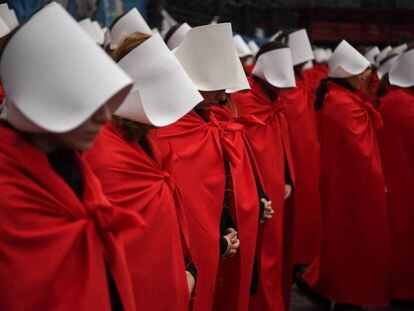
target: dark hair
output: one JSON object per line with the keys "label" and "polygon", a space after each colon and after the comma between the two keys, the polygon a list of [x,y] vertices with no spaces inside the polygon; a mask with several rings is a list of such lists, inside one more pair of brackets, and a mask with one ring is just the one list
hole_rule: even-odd
{"label": "dark hair", "polygon": [[184,24],[182,23],[177,23],[177,24],[170,28],[166,34],[165,33],[164,39],[164,43],[165,41],[166,45],[176,31]]}
{"label": "dark hair", "polygon": [[387,73],[383,75],[381,79],[376,93],[377,97],[383,97],[386,93],[386,87],[390,85],[389,82],[389,73]]}
{"label": "dark hair", "polygon": [[300,29],[294,28],[289,28],[287,29],[283,29],[281,34],[279,35],[277,39],[286,45],[290,44],[289,43],[289,35],[299,30]]}
{"label": "dark hair", "polygon": [[287,46],[279,41],[270,41],[261,46],[256,56],[256,61],[259,57],[259,56],[267,52],[278,49],[287,48]]}
{"label": "dark hair", "polygon": [[333,82],[353,92],[355,91],[355,90],[347,80],[339,78],[329,78],[329,77],[322,80],[321,81],[316,91],[316,98],[314,106],[315,110],[319,110],[323,108],[324,100],[325,96],[328,91],[328,82]]}

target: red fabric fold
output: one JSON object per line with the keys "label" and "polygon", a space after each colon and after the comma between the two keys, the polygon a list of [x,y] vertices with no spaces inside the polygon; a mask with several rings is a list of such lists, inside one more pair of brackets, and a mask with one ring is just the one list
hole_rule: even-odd
{"label": "red fabric fold", "polygon": [[389,219],[385,196],[385,186],[378,146],[376,139],[376,128],[380,122],[377,113],[355,93],[331,81],[328,85],[328,92],[325,97],[322,113],[321,142],[321,166],[320,185],[324,230],[322,249],[319,257],[306,273],[305,279],[317,291],[333,300],[350,304],[377,307],[388,305],[390,297],[390,248]]}
{"label": "red fabric fold", "polygon": [[114,208],[103,194],[100,183],[82,158],[78,159],[83,178],[83,201],[81,202],[69,186],[51,167],[46,155],[28,143],[14,130],[0,126],[0,152],[1,162],[0,187],[2,195],[0,234],[0,276],[2,280],[0,287],[0,310],[25,310],[29,308],[35,310],[111,310],[105,262],[106,260],[117,287],[125,310],[135,310],[132,288],[122,244],[118,239],[120,235],[133,230],[142,232],[143,222],[139,216],[128,211]]}
{"label": "red fabric fold", "polygon": [[282,90],[280,93],[280,98],[286,105],[286,110],[285,114],[288,121],[293,163],[295,170],[296,185],[294,194],[295,198],[294,202],[295,214],[295,234],[294,257],[295,263],[300,264],[310,264],[316,257],[319,252],[322,236],[322,219],[319,192],[319,146],[316,129],[315,115],[312,98],[302,78],[296,77],[296,88],[289,90]]}
{"label": "red fabric fold", "polygon": [[246,139],[243,132],[244,126],[237,122],[231,111],[226,108],[214,104],[211,108],[214,119],[223,131],[223,134],[226,138],[234,147],[238,155],[238,166],[230,166],[231,182],[232,188],[229,194],[231,211],[236,225],[241,245],[239,252],[235,258],[224,260],[222,262],[216,290],[214,310],[247,310],[249,305],[251,280],[252,278],[259,219],[259,201],[256,188],[256,183],[254,170],[252,166],[250,155],[246,147]]}
{"label": "red fabric fold", "polygon": [[292,281],[285,277],[291,270],[292,264],[290,250],[283,245],[293,245],[290,235],[283,231],[286,225],[293,225],[293,219],[285,211],[284,199],[285,179],[285,156],[288,162],[291,175],[294,180],[294,173],[291,155],[287,123],[284,113],[286,107],[285,103],[277,99],[273,102],[264,94],[260,86],[253,78],[249,79],[252,90],[242,93],[237,93],[232,95],[241,117],[252,116],[259,120],[260,124],[245,127],[245,132],[250,142],[250,146],[257,161],[258,167],[263,180],[264,189],[272,201],[275,214],[272,220],[266,222],[260,229],[258,247],[259,269],[259,281],[258,292],[252,297],[251,304],[252,310],[286,310],[289,306],[289,295]]}
{"label": "red fabric fold", "polygon": [[385,96],[380,99],[379,109],[384,121],[384,128],[382,134],[382,144],[384,172],[388,192],[387,197],[390,211],[391,229],[391,245],[393,280],[393,298],[401,300],[414,301],[414,251],[413,247],[414,243],[414,198],[413,194],[414,176],[414,90],[395,87],[389,87]]}
{"label": "red fabric fold", "polygon": [[[224,144],[222,145],[223,136],[220,129],[212,123],[205,121],[193,110],[172,125],[150,131],[149,138],[160,150],[162,155],[167,154],[172,147],[178,158],[172,176],[181,190],[185,214],[187,218],[189,231],[191,237],[190,244],[190,249],[193,260],[198,272],[197,283],[194,296],[193,306],[194,310],[206,310],[210,311],[212,307],[217,275],[219,264],[219,251],[220,221],[222,212],[226,179],[223,155]],[[226,153],[232,153],[233,147],[228,147]]]}
{"label": "red fabric fold", "polygon": [[135,299],[137,310],[189,310],[189,296],[185,272],[184,251],[188,235],[187,223],[183,212],[178,190],[174,181],[170,174],[173,170],[175,159],[174,153],[170,152],[163,158],[154,146],[149,146],[151,157],[146,153],[138,143],[124,140],[124,131],[111,124],[105,126],[90,150],[84,155],[92,168],[101,181],[105,193],[110,201],[121,210],[131,211],[143,218],[146,224],[145,232],[132,231],[123,236],[128,264],[134,289]]}

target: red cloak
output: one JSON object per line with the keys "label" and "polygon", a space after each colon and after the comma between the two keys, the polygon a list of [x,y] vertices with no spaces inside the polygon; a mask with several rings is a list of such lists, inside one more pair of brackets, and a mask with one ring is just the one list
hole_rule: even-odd
{"label": "red cloak", "polygon": [[393,277],[393,298],[401,300],[414,301],[414,247],[414,228],[413,224],[414,218],[414,198],[413,194],[414,174],[414,90],[395,87],[389,87],[385,96],[380,99],[380,111],[383,117],[384,125],[382,136],[382,142],[384,173],[388,191],[387,196],[390,210],[391,226],[392,265]]}
{"label": "red cloak", "polygon": [[308,88],[312,95],[315,94],[318,87],[322,79],[326,78],[328,75],[328,67],[326,63],[317,63],[311,68],[303,71],[303,78],[306,82],[306,84]]}
{"label": "red cloak", "polygon": [[385,196],[385,187],[380,158],[376,137],[376,131],[382,124],[381,117],[371,104],[362,100],[357,94],[333,82],[329,82],[322,112],[321,145],[321,166],[320,185],[324,230],[321,254],[305,274],[305,279],[316,291],[333,300],[345,303],[374,307],[388,305],[390,296],[390,258],[388,213]]}
{"label": "red cloak", "polygon": [[181,204],[174,183],[168,172],[173,170],[172,157],[162,159],[154,146],[150,146],[152,158],[147,154],[137,142],[123,140],[124,131],[114,125],[110,124],[105,126],[90,150],[85,155],[92,169],[102,182],[103,189],[110,202],[118,207],[138,213],[144,220],[146,224],[144,233],[132,232],[124,236],[125,250],[134,290],[137,310],[189,310],[189,295],[185,272],[185,266],[179,224],[182,224],[183,232],[187,232],[186,222],[181,209]]}
{"label": "red cloak", "polygon": [[292,254],[293,236],[287,229],[293,230],[293,207],[285,208],[284,202],[285,180],[285,156],[293,179],[294,173],[289,142],[289,136],[287,124],[284,114],[286,107],[285,103],[277,99],[273,102],[264,94],[260,86],[253,78],[248,78],[252,89],[246,92],[233,94],[233,98],[242,117],[254,116],[260,121],[256,124],[245,127],[245,132],[248,138],[262,177],[264,189],[270,198],[275,212],[274,216],[261,227],[259,234],[260,244],[258,248],[259,267],[258,286],[257,293],[251,298],[251,310],[287,310],[289,306],[289,296],[291,288],[292,264]]}
{"label": "red cloak", "polygon": [[322,219],[318,185],[319,181],[319,146],[316,129],[314,108],[313,107],[313,102],[302,78],[296,77],[296,88],[290,90],[286,90],[280,93],[280,99],[286,103],[286,110],[285,114],[288,122],[293,163],[295,171],[295,198],[294,202],[295,210],[295,229],[294,262],[298,264],[310,264],[316,257],[319,252],[322,235]]}
{"label": "red cloak", "polygon": [[377,70],[373,70],[371,74],[371,78],[370,83],[368,89],[368,91],[371,103],[373,103],[375,106],[377,103],[377,92],[380,85],[380,80],[377,73]]}
{"label": "red cloak", "polygon": [[214,117],[210,122],[218,122],[218,126],[222,129],[220,133],[222,140],[226,139],[231,141],[235,148],[239,156],[237,165],[230,165],[231,183],[233,191],[230,191],[232,200],[230,201],[233,218],[236,225],[241,245],[238,253],[235,258],[224,260],[221,262],[220,273],[218,277],[214,308],[216,310],[247,310],[250,298],[250,291],[255,253],[259,219],[259,201],[256,189],[255,171],[254,162],[249,151],[245,134],[243,132],[244,127],[229,109],[214,104],[211,108]]}
{"label": "red cloak", "polygon": [[[193,305],[194,310],[211,310],[216,283],[220,257],[219,251],[220,223],[223,205],[226,177],[219,128],[207,122],[193,110],[172,125],[150,131],[148,136],[159,148],[165,156],[172,147],[178,158],[172,176],[181,190],[184,210],[188,223],[189,233],[191,237],[190,244],[190,251],[198,273]],[[224,146],[232,156],[233,161],[237,161],[235,150],[229,143]]]}
{"label": "red cloak", "polygon": [[78,159],[83,178],[83,198],[82,203],[69,186],[51,167],[46,155],[34,147],[13,130],[0,125],[0,188],[1,194],[0,253],[0,310],[7,310],[107,310],[111,310],[105,262],[107,261],[121,298],[125,310],[135,310],[132,287],[123,249],[118,237],[125,229],[141,230],[142,222],[139,216],[126,210],[114,208],[104,196],[99,182],[82,158]]}

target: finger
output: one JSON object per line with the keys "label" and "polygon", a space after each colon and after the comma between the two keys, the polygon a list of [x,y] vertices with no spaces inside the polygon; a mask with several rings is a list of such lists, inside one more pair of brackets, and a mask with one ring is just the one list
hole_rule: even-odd
{"label": "finger", "polygon": [[268,202],[265,198],[261,198],[260,201],[266,205]]}
{"label": "finger", "polygon": [[236,240],[238,241],[232,245],[233,250],[234,249],[238,249],[240,246],[240,240]]}
{"label": "finger", "polygon": [[231,233],[236,232],[234,228],[227,228],[226,231],[226,233]]}

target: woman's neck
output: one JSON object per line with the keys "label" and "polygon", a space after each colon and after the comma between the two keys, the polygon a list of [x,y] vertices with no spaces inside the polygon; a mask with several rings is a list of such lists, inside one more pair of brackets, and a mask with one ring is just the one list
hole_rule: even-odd
{"label": "woman's neck", "polygon": [[23,133],[23,135],[26,139],[27,140],[38,149],[47,154],[62,149],[62,146],[57,139],[57,138],[49,134],[41,134]]}

